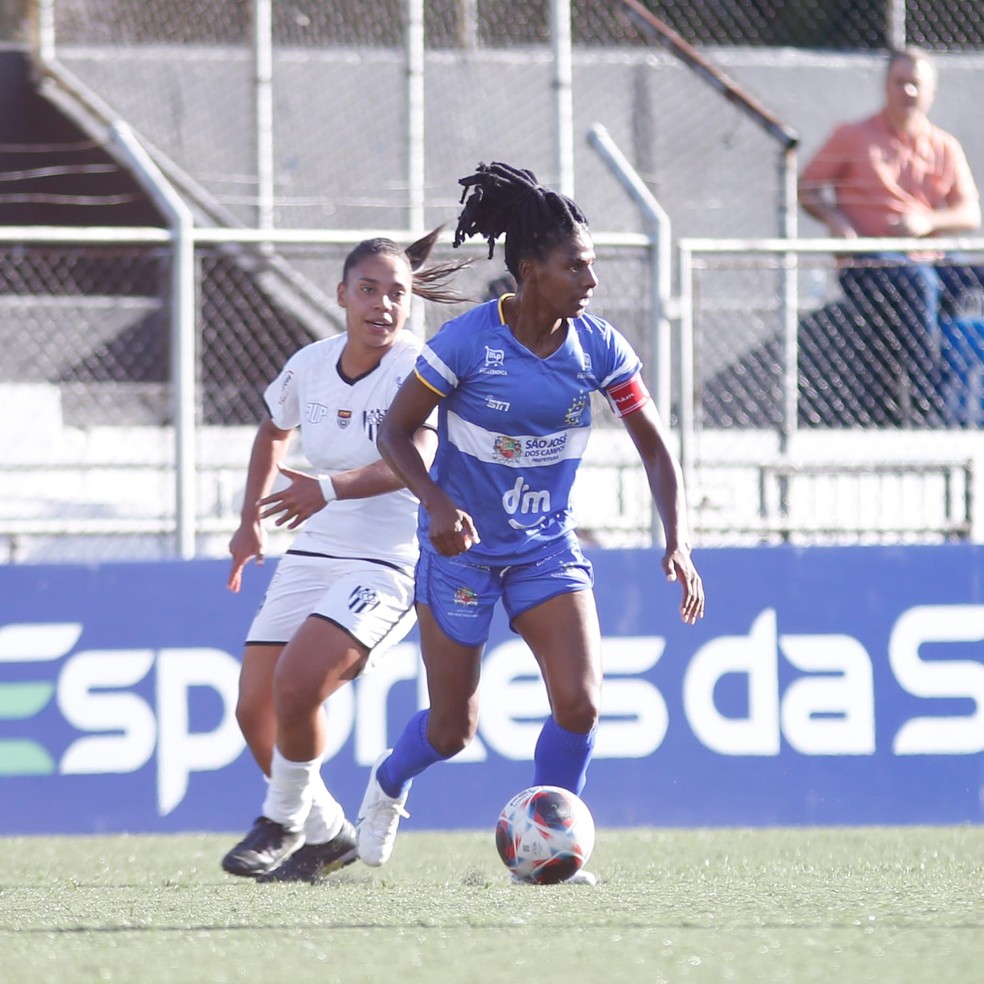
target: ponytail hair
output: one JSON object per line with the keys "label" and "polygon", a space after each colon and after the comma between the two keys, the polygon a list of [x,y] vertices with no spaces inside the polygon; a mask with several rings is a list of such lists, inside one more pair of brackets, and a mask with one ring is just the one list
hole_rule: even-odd
{"label": "ponytail hair", "polygon": [[412,294],[437,303],[459,303],[470,299],[449,287],[451,278],[460,270],[471,265],[472,261],[468,260],[424,266],[442,230],[443,224],[405,248],[392,239],[380,237],[364,240],[354,247],[347,256],[343,264],[342,280],[346,282],[352,268],[367,257],[381,255],[396,256],[405,260],[409,265],[412,275]]}
{"label": "ponytail hair", "polygon": [[458,248],[469,236],[480,235],[488,242],[490,260],[493,256],[496,240],[505,235],[505,261],[507,268],[516,280],[520,282],[519,265],[524,258],[543,260],[552,249],[588,226],[586,217],[574,201],[564,195],[541,186],[532,171],[500,162],[479,163],[474,173],[459,180],[464,189],[461,198],[464,207],[459,217],[453,245]]}

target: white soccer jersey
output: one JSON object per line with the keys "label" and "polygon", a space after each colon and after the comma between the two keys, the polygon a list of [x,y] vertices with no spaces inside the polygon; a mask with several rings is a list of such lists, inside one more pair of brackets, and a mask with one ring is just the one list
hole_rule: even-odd
{"label": "white soccer jersey", "polygon": [[[274,424],[285,431],[299,426],[304,455],[318,473],[334,473],[371,464],[381,458],[375,444],[379,424],[403,380],[411,373],[422,343],[405,329],[374,370],[353,382],[342,377],[338,364],[348,336],[341,335],[313,343],[294,354],[263,396]],[[405,488],[398,491],[362,499],[335,500],[308,520],[290,549],[338,557],[379,560],[412,569],[418,554],[416,534],[418,500]]]}

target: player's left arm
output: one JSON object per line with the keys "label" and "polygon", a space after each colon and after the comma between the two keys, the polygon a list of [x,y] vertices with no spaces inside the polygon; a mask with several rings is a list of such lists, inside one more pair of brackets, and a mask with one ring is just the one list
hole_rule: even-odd
{"label": "player's left arm", "polygon": [[[288,480],[288,485],[268,495],[258,502],[263,511],[259,518],[266,519],[276,516],[275,525],[293,530],[310,517],[325,507],[329,501],[368,498],[392,492],[405,486],[384,460],[380,459],[367,465],[326,475],[314,475],[282,465],[278,466],[280,474]],[[413,442],[428,467],[437,449],[437,433],[431,426],[420,426],[415,434]]]}
{"label": "player's left arm", "polygon": [[646,471],[648,482],[662,522],[666,544],[662,565],[668,581],[679,581],[682,587],[681,618],[690,625],[703,616],[705,603],[703,583],[692,560],[685,491],[680,465],[668,442],[668,432],[640,377],[637,373],[632,379],[612,389],[608,395],[618,406],[619,390],[624,394],[623,404],[627,408],[621,419],[631,437]]}

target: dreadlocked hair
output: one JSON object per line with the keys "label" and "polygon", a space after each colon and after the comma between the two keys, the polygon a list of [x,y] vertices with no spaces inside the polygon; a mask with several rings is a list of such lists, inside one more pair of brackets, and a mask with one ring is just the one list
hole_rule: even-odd
{"label": "dreadlocked hair", "polygon": [[471,265],[472,261],[467,260],[424,266],[442,230],[443,224],[405,248],[390,238],[378,237],[364,240],[352,249],[345,259],[341,279],[346,282],[352,268],[369,256],[386,255],[400,257],[408,263],[412,273],[412,293],[427,300],[448,304],[469,301],[469,297],[450,288],[449,283],[454,274],[460,270]]}
{"label": "dreadlocked hair", "polygon": [[480,235],[489,243],[488,258],[492,258],[496,241],[500,235],[505,235],[505,263],[510,273],[519,281],[519,263],[526,258],[545,259],[548,252],[589,223],[575,202],[568,197],[539,185],[534,172],[499,162],[489,164],[479,163],[474,173],[458,181],[463,187],[461,199],[464,207],[459,217],[453,245],[459,247],[469,236]]}

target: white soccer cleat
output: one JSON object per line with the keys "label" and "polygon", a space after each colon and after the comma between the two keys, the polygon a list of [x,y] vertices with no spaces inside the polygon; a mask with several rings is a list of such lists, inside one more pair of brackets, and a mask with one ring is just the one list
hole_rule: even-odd
{"label": "white soccer cleat", "polygon": [[581,868],[561,884],[582,885],[586,885],[593,886],[597,885],[597,877],[591,872]]}
{"label": "white soccer cleat", "polygon": [[380,756],[373,765],[356,824],[359,858],[369,866],[379,866],[387,862],[393,850],[400,819],[410,817],[405,808],[409,786],[402,796],[397,798],[390,797],[383,791],[376,778],[378,766],[388,758],[393,750],[389,749]]}

